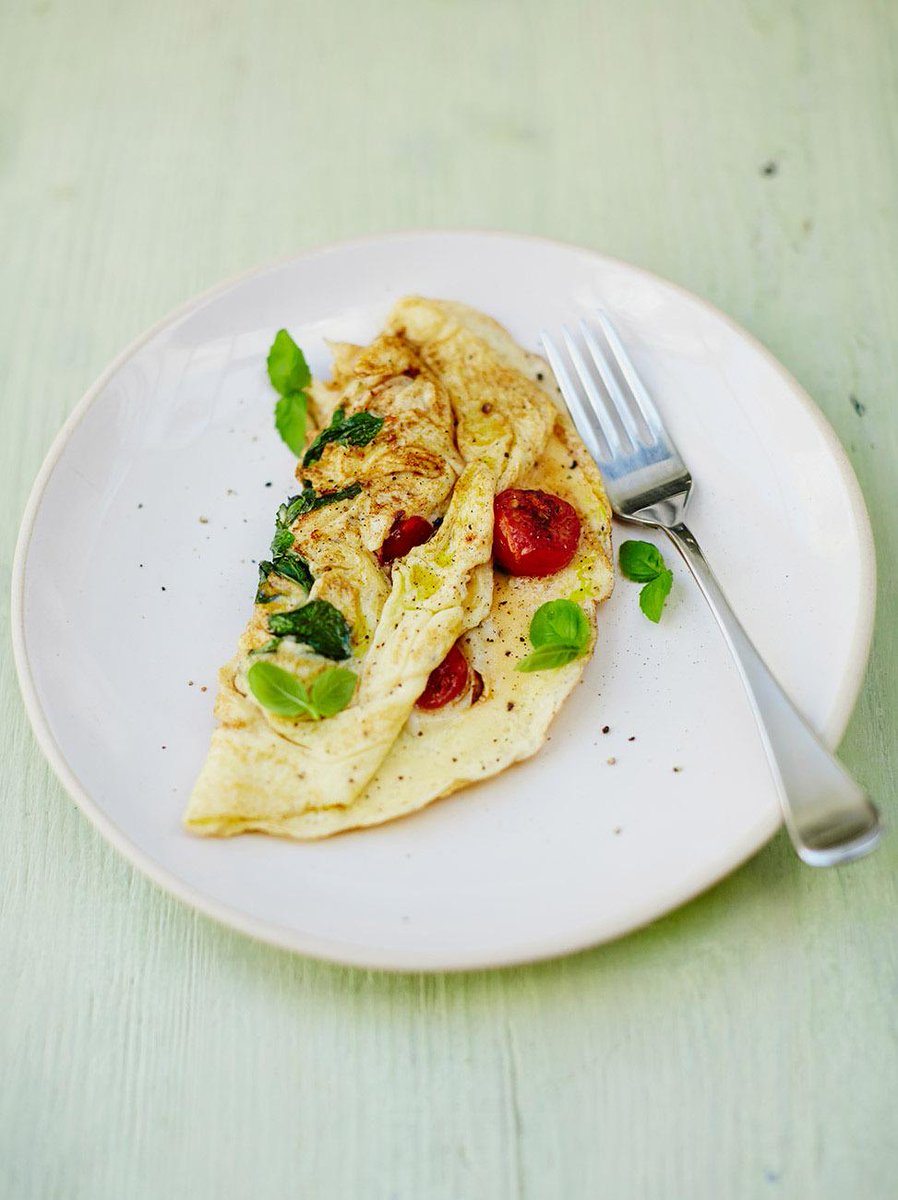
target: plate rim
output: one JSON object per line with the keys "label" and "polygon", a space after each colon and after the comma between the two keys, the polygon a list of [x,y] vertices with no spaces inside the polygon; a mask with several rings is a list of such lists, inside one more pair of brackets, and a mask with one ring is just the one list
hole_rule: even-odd
{"label": "plate rim", "polygon": [[875,624],[877,569],[871,521],[857,477],[843,446],[825,414],[796,379],[757,338],[709,301],[645,268],[585,246],[539,235],[475,227],[401,229],[331,242],[267,261],[210,286],[172,309],[126,345],[86,390],[54,437],[33,482],[20,523],[12,566],[10,620],[14,662],[25,709],[38,745],[63,788],[103,838],[136,869],[165,892],[218,923],[274,947],[343,966],[413,973],[441,973],[518,966],[553,959],[620,939],[665,916],[710,889],[760,850],[782,826],[782,818],[760,820],[749,836],[714,859],[700,877],[681,887],[672,886],[659,905],[656,893],[650,906],[634,910],[633,919],[611,935],[587,924],[572,935],[497,952],[453,951],[430,963],[420,954],[324,939],[247,915],[187,884],[133,843],[93,800],[69,766],[49,726],[35,686],[25,640],[25,570],[35,524],[47,484],[75,429],[113,376],[155,336],[216,297],[257,276],[337,251],[356,250],[401,239],[463,237],[535,244],[588,256],[607,266],[622,268],[668,289],[717,318],[761,356],[805,410],[825,442],[847,492],[860,555],[859,593],[867,598],[853,630],[849,669],[844,674],[823,737],[834,749],[841,740],[858,699],[867,669]]}

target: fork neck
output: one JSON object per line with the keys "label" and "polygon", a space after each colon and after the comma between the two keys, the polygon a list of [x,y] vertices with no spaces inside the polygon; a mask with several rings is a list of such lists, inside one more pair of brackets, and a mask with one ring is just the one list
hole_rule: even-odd
{"label": "fork neck", "polygon": [[647,525],[660,526],[669,530],[688,533],[683,522],[688,496],[688,492],[658,498],[653,503],[627,515],[630,519]]}

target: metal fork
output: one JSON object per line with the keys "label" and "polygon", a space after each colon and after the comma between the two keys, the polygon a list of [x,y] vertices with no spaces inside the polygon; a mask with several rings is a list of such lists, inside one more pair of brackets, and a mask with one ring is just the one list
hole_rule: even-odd
{"label": "metal fork", "polygon": [[695,538],[683,519],[694,482],[610,320],[599,311],[594,318],[604,337],[604,346],[590,322],[579,321],[579,339],[565,326],[561,334],[563,347],[544,331],[541,336],[545,351],[577,429],[601,470],[615,515],[624,520],[662,529],[676,546],[707,600],[732,653],[750,702],[777,790],[787,830],[798,856],[813,867],[844,863],[872,851],[881,837],[881,823],[876,809],[862,789],[823,744],[773,676],[730,607]]}

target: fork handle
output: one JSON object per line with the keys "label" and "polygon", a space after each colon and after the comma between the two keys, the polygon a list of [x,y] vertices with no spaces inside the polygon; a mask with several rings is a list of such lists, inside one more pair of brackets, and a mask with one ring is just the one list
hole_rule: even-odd
{"label": "fork handle", "polygon": [[877,810],[861,788],[824,745],[775,679],[731,608],[698,543],[685,524],[680,523],[664,529],[684,559],[709,604],[733,656],[749,698],[776,785],[788,833],[799,856],[809,865],[826,866],[849,861],[873,850],[883,831]]}

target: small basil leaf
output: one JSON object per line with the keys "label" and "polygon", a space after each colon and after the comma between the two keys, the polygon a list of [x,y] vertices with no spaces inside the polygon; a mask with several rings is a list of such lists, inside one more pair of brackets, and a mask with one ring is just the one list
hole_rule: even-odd
{"label": "small basil leaf", "polygon": [[635,582],[650,582],[658,577],[665,568],[664,560],[659,550],[653,544],[638,540],[628,540],[621,544],[618,555],[620,568],[626,578]]}
{"label": "small basil leaf", "polygon": [[356,482],[336,491],[317,494],[311,485],[306,485],[301,493],[290,498],[281,505],[277,514],[277,530],[288,529],[299,516],[330,504],[357,496],[362,490],[362,485]]}
{"label": "small basil leaf", "polygon": [[282,396],[304,390],[311,381],[311,372],[307,364],[302,351],[285,329],[280,329],[276,335],[269,352],[267,363],[269,378],[276,391]]}
{"label": "small basil leaf", "polygon": [[326,446],[332,443],[355,446],[364,446],[371,442],[380,430],[384,422],[384,418],[365,411],[356,412],[347,418],[340,407],[334,413],[329,426],[319,432],[304,455],[302,462],[305,468],[320,460]]}
{"label": "small basil leaf", "polygon": [[280,641],[278,638],[272,638],[261,646],[249,651],[250,655],[261,655],[276,652]]}
{"label": "small basil leaf", "polygon": [[289,550],[284,553],[277,555],[272,564],[268,564],[272,573],[296,582],[308,592],[311,588],[314,581],[312,574],[307,562],[293,550]]}
{"label": "small basil leaf", "polygon": [[270,632],[278,636],[292,636],[322,656],[335,660],[348,658],[350,651],[350,628],[343,614],[327,600],[312,600],[295,610],[270,616],[268,622]]}
{"label": "small basil leaf", "polygon": [[311,687],[311,703],[321,717],[330,717],[346,708],[354,694],[358,678],[354,672],[346,668],[335,667],[324,671],[315,678]]}
{"label": "small basil leaf", "polygon": [[305,394],[301,392],[289,392],[278,400],[275,407],[275,425],[282,439],[293,453],[298,456],[302,453],[305,442],[306,416],[307,402]]}
{"label": "small basil leaf", "polygon": [[566,665],[582,655],[582,650],[576,646],[557,643],[543,645],[534,650],[531,654],[518,663],[516,669],[523,672],[530,672],[558,668]]}
{"label": "small basil leaf", "polygon": [[259,578],[255,600],[256,604],[264,604],[269,603],[278,597],[279,593],[272,590],[269,585],[269,576],[274,569],[274,565],[271,561],[263,560],[259,564]]}
{"label": "small basil leaf", "polygon": [[381,429],[384,423],[384,418],[366,411],[360,411],[341,422],[338,431],[339,441],[344,444],[360,447],[369,444]]}
{"label": "small basil leaf", "polygon": [[294,539],[292,532],[289,527],[278,524],[271,544],[271,552],[274,557],[280,556],[292,550]]}
{"label": "small basil leaf", "polygon": [[653,622],[658,623],[661,617],[665,601],[671,590],[673,576],[669,569],[663,568],[659,575],[648,583],[641,589],[639,599],[640,607],[645,615]]}
{"label": "small basil leaf", "polygon": [[568,599],[558,599],[542,604],[532,618],[529,634],[532,645],[536,648],[546,645],[561,643],[583,649],[589,644],[590,628],[587,617],[579,605]]}
{"label": "small basil leaf", "polygon": [[271,662],[261,661],[252,664],[247,673],[247,680],[250,690],[261,705],[278,716],[295,717],[304,713],[311,715],[308,692],[303,683],[294,675]]}

